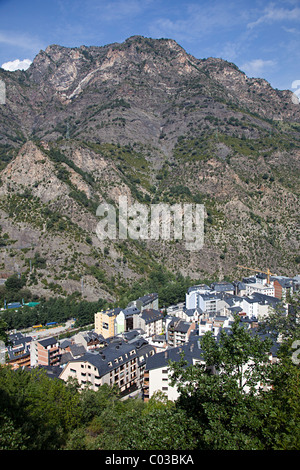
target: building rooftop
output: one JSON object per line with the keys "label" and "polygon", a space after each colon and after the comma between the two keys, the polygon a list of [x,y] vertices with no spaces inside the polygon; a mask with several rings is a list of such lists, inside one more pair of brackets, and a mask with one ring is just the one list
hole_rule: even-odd
{"label": "building rooftop", "polygon": [[141,301],[143,305],[146,305],[151,302],[159,298],[157,293],[149,293],[151,294],[147,294],[138,298],[137,301]]}
{"label": "building rooftop", "polygon": [[193,359],[203,360],[203,353],[200,347],[198,337],[194,337],[192,340],[185,344],[178,347],[167,349],[167,350],[149,357],[146,362],[146,370],[152,370],[167,366],[169,365],[169,361],[176,362],[180,360],[183,353],[184,355],[184,360],[188,361],[188,365],[193,364]]}
{"label": "building rooftop", "polygon": [[56,344],[58,343],[58,339],[53,337],[48,338],[39,340],[38,341],[42,346],[46,348],[46,347],[51,345]]}
{"label": "building rooftop", "polygon": [[152,309],[144,309],[140,315],[143,320],[144,320],[146,324],[159,320],[164,318],[164,317],[163,313],[158,310]]}
{"label": "building rooftop", "polygon": [[130,343],[126,343],[122,340],[112,342],[101,350],[97,351],[96,350],[88,351],[81,357],[69,362],[88,362],[98,369],[99,376],[103,376],[111,370],[137,357],[140,357],[155,351],[154,348],[145,340],[142,338]]}
{"label": "building rooftop", "polygon": [[212,283],[210,287],[215,291],[218,292],[224,292],[230,290],[230,291],[234,291],[234,287],[232,283],[223,281],[225,282],[218,282]]}
{"label": "building rooftop", "polygon": [[127,317],[131,316],[135,314],[139,314],[140,312],[140,310],[135,306],[130,306],[129,308],[129,306],[127,307],[126,308],[121,310],[122,314],[123,312],[126,317]]}
{"label": "building rooftop", "polygon": [[212,289],[208,286],[204,284],[199,284],[201,285],[197,285],[189,287],[187,293],[188,291],[188,295],[189,294],[193,292],[200,291],[211,291]]}

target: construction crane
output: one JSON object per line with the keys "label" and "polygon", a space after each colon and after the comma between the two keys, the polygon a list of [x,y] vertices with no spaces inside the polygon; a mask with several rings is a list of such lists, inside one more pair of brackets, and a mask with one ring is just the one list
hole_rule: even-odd
{"label": "construction crane", "polygon": [[270,272],[269,268],[268,267],[267,271],[263,271],[260,269],[256,268],[256,269],[243,266],[238,265],[238,267],[245,269],[246,269],[257,272],[263,273],[267,275],[267,283],[270,284],[270,277],[271,275],[275,275],[275,274]]}

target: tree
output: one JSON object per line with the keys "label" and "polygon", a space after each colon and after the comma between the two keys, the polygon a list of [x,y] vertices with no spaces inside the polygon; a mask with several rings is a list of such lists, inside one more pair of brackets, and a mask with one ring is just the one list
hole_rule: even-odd
{"label": "tree", "polygon": [[[69,389],[64,382],[56,379],[50,379],[42,369],[28,370],[19,369],[15,371],[6,366],[0,368],[0,415],[4,418],[0,427],[0,435],[5,433],[5,430],[11,428],[16,442],[16,447],[21,447],[30,450],[53,450],[62,448],[69,433],[81,423],[81,411],[79,393],[75,393]],[[6,448],[10,443],[5,441],[0,444],[0,449]]]}
{"label": "tree", "polygon": [[176,403],[176,408],[184,410],[187,415],[197,421],[199,430],[198,443],[198,449],[223,450],[234,449],[249,450],[265,448],[264,437],[265,416],[269,413],[269,402],[264,401],[264,392],[262,386],[269,382],[266,372],[271,341],[267,339],[261,339],[258,335],[254,335],[243,327],[236,318],[230,331],[221,330],[220,336],[217,341],[210,332],[200,338],[204,364],[188,365],[183,356],[180,362],[171,364],[171,385],[176,385],[180,395]]}
{"label": "tree", "polygon": [[3,341],[7,346],[8,342],[8,334],[6,332],[8,328],[8,327],[7,323],[2,319],[4,318],[0,318],[0,341]]}

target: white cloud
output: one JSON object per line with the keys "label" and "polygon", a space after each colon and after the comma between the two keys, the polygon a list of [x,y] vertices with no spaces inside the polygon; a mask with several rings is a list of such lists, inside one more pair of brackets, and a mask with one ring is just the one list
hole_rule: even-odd
{"label": "white cloud", "polygon": [[240,66],[240,69],[244,71],[248,76],[256,77],[261,74],[265,72],[266,70],[275,66],[277,62],[273,60],[254,59],[245,63]]}
{"label": "white cloud", "polygon": [[272,3],[266,7],[264,11],[262,16],[260,16],[257,20],[252,22],[247,25],[250,29],[260,24],[265,23],[272,23],[276,21],[300,21],[300,8],[298,7],[292,8],[294,9],[279,8],[274,5],[274,3]]}
{"label": "white cloud", "polygon": [[32,62],[30,59],[26,59],[22,60],[16,59],[17,60],[10,61],[2,64],[2,68],[8,71],[24,70],[28,69],[28,68]]}

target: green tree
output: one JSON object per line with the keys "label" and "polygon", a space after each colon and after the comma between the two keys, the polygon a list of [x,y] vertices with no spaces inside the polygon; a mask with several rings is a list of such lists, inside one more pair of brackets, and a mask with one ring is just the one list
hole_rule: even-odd
{"label": "green tree", "polygon": [[[65,383],[57,379],[51,379],[46,375],[44,370],[37,369],[28,371],[19,369],[15,372],[8,367],[1,367],[0,372],[0,415],[5,417],[3,425],[0,429],[0,436],[8,426],[12,428],[18,446],[22,446],[29,450],[52,450],[62,448],[70,432],[81,423],[81,409],[79,401],[80,397],[68,388]],[[0,444],[0,449],[5,448],[9,444],[5,442]],[[19,436],[23,436],[21,442]]]}
{"label": "green tree", "polygon": [[261,386],[267,384],[269,380],[266,369],[271,342],[267,340],[263,340],[241,326],[237,317],[229,333],[222,330],[218,342],[210,333],[206,333],[201,339],[201,348],[203,352],[204,364],[188,365],[182,356],[181,362],[171,364],[172,372],[171,383],[177,386],[180,396],[176,403],[176,407],[185,411],[186,415],[198,421],[199,432],[198,448],[214,450],[242,450],[265,449],[264,434],[265,415],[269,412],[269,403],[263,400],[263,392]]}
{"label": "green tree", "polygon": [[8,342],[8,335],[6,331],[7,331],[8,327],[7,323],[2,319],[4,318],[0,318],[0,341],[3,341],[7,346]]}

